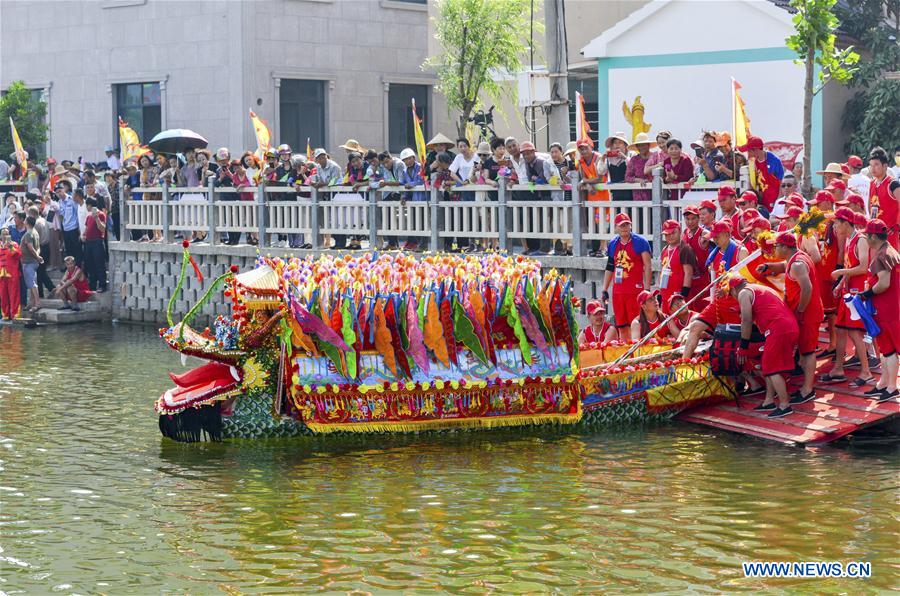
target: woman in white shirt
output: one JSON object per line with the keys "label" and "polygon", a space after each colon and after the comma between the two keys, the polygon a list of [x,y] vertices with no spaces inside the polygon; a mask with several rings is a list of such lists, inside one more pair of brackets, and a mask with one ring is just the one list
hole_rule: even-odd
{"label": "woman in white shirt", "polygon": [[[478,155],[472,151],[468,140],[464,138],[457,139],[457,147],[459,152],[455,157],[449,169],[452,177],[458,184],[465,185],[469,183],[475,164],[480,163],[480,159]],[[475,197],[469,198],[467,196],[467,200],[473,200]]]}

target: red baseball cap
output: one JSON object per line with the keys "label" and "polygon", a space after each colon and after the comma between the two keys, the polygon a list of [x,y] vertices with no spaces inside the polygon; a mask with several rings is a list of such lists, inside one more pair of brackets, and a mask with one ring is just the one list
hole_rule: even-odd
{"label": "red baseball cap", "polygon": [[855,218],[855,213],[847,207],[839,207],[834,213],[833,219],[838,220],[842,220],[852,225],[854,224]]}
{"label": "red baseball cap", "polygon": [[867,226],[869,220],[864,213],[856,213],[854,219],[854,226]]}
{"label": "red baseball cap", "polygon": [[807,202],[811,205],[816,205],[824,202],[831,203],[835,202],[834,196],[830,192],[826,190],[820,190],[815,194],[814,198]]}
{"label": "red baseball cap", "polygon": [[731,196],[733,197],[737,196],[736,191],[733,186],[725,185],[718,188],[718,199],[720,200],[725,197]]}
{"label": "red baseball cap", "polygon": [[605,312],[605,308],[602,302],[598,300],[589,300],[586,305],[586,312],[589,316],[593,314],[598,311]]}
{"label": "red baseball cap", "polygon": [[725,233],[732,234],[732,225],[730,221],[726,220],[718,220],[713,224],[711,232],[714,235],[721,233]]}
{"label": "red baseball cap", "polygon": [[686,215],[691,214],[699,217],[699,209],[698,205],[688,205],[682,209],[682,216]]}
{"label": "red baseball cap", "polygon": [[862,168],[864,165],[862,159],[858,156],[852,155],[847,158],[846,164],[850,167],[853,168]]}
{"label": "red baseball cap", "polygon": [[849,164],[844,163],[843,164],[839,164],[841,169],[844,174],[849,175],[850,173],[850,169],[848,165]]}
{"label": "red baseball cap", "polygon": [[761,215],[757,209],[752,208],[744,210],[741,215],[741,221],[744,223],[751,221],[757,218],[761,217]]}
{"label": "red baseball cap", "polygon": [[798,207],[803,208],[805,204],[804,198],[800,193],[794,192],[786,197],[786,201],[791,204]]}
{"label": "red baseball cap", "polygon": [[579,147],[584,147],[593,148],[593,141],[589,138],[583,138],[579,140],[578,140],[576,144],[576,147],[581,148]]}
{"label": "red baseball cap", "polygon": [[520,151],[524,152],[525,151],[536,151],[535,147],[531,142],[525,141],[527,142],[523,142],[520,146]]}
{"label": "red baseball cap", "polygon": [[836,205],[847,205],[854,204],[864,209],[865,205],[863,197],[858,194],[854,193],[850,193],[842,200],[837,202]]}
{"label": "red baseball cap", "polygon": [[699,204],[698,213],[700,209],[708,209],[715,213],[718,208],[716,204],[712,201],[707,199],[708,200],[704,200]]}
{"label": "red baseball cap", "polygon": [[681,228],[680,223],[674,220],[670,219],[664,222],[662,226],[662,233],[666,234],[677,231],[681,232]]}
{"label": "red baseball cap", "polygon": [[730,290],[741,285],[747,281],[744,278],[738,274],[735,273],[728,276],[728,286]]}
{"label": "red baseball cap", "polygon": [[615,216],[614,221],[614,225],[617,226],[627,223],[627,224],[631,224],[632,222],[628,214],[624,213],[620,213]]}
{"label": "red baseball cap", "polygon": [[889,227],[880,219],[876,218],[868,221],[865,230],[865,234],[889,234]]}
{"label": "red baseball cap", "polygon": [[659,290],[655,289],[651,291],[645,290],[640,293],[637,298],[637,302],[638,306],[642,305],[647,301],[659,295]]}
{"label": "red baseball cap", "polygon": [[667,304],[667,308],[671,311],[673,310],[672,304],[677,300],[685,301],[685,298],[679,293],[677,292],[672,294],[668,300]]}
{"label": "red baseball cap", "polygon": [[737,199],[738,204],[739,203],[754,202],[758,203],[759,199],[756,193],[750,190],[746,190]]}
{"label": "red baseball cap", "polygon": [[785,231],[778,234],[775,240],[775,243],[794,248],[798,247],[797,246],[797,239],[794,233],[789,231]]}
{"label": "red baseball cap", "polygon": [[836,189],[845,190],[847,189],[846,183],[842,180],[837,178],[830,181],[825,190],[832,190]]}
{"label": "red baseball cap", "polygon": [[784,214],[776,216],[777,220],[778,219],[784,220],[790,218],[798,218],[802,216],[804,212],[801,208],[796,206],[793,206],[788,208]]}
{"label": "red baseball cap", "polygon": [[755,228],[761,228],[765,230],[771,230],[771,225],[769,221],[761,217],[758,217],[751,221],[742,229],[742,233],[747,233],[751,231]]}
{"label": "red baseball cap", "polygon": [[743,152],[750,150],[759,150],[764,148],[764,144],[762,139],[757,136],[749,136],[746,143],[737,147],[737,150]]}

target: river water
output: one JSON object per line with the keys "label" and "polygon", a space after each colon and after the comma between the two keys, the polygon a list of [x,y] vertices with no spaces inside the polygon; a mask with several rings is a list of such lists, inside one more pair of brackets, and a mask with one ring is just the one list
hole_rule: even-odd
{"label": "river water", "polygon": [[[880,592],[900,588],[897,509],[900,454],[896,449],[811,451],[784,447],[681,424],[583,434],[543,431],[336,440],[332,438],[182,445],[160,438],[151,402],[168,386],[166,371],[181,369],[178,355],[165,348],[153,329],[139,326],[103,325],[29,329],[0,327],[0,531],[0,591],[8,593],[234,593],[308,590],[384,592],[388,590],[474,592],[630,592],[756,590],[850,592]],[[741,561],[782,561],[871,561],[874,576],[868,579],[744,579]]]}

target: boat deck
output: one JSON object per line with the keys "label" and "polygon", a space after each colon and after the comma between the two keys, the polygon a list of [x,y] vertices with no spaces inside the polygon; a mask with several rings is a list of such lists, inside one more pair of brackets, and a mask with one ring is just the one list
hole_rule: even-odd
{"label": "boat deck", "polygon": [[[766,412],[757,412],[752,409],[763,401],[763,396],[745,397],[716,404],[702,406],[682,412],[676,419],[786,444],[797,445],[813,445],[829,443],[866,427],[886,422],[891,419],[900,418],[900,400],[896,399],[879,403],[863,394],[871,385],[859,389],[850,387],[848,383],[858,375],[859,368],[846,368],[847,382],[815,385],[816,399],[793,407],[794,413],[783,418],[769,419]],[[830,360],[820,359],[817,368],[817,377],[831,369]],[[803,377],[795,376],[788,381],[789,392],[798,388]],[[873,376],[879,378],[879,373],[873,370]]]}

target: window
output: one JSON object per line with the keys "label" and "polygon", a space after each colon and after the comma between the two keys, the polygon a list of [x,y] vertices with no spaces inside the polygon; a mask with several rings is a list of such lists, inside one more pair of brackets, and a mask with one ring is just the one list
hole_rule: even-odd
{"label": "window", "polygon": [[389,135],[389,148],[392,153],[399,153],[404,147],[415,148],[415,140],[411,106],[411,100],[415,99],[417,114],[422,122],[423,134],[427,141],[429,137],[428,116],[430,107],[429,102],[429,86],[425,85],[395,84],[391,83],[389,89],[388,97]]}
{"label": "window", "polygon": [[571,70],[568,85],[570,105],[569,103],[570,138],[576,141],[576,120],[575,116],[576,92],[581,93],[584,99],[585,116],[591,129],[590,136],[596,144],[598,140],[598,80],[596,74],[590,75],[576,74]]}
{"label": "window", "polygon": [[[115,85],[115,96],[116,106],[115,113],[114,130],[118,131],[118,118],[121,117],[137,134],[142,143],[146,143],[162,130],[161,105],[161,91],[159,82],[149,82],[147,83],[128,83]],[[116,144],[118,144],[118,134],[115,134]]]}
{"label": "window", "polygon": [[279,98],[280,105],[279,126],[279,143],[288,143],[295,152],[304,152],[308,138],[311,147],[326,147],[326,138],[325,91],[327,81],[317,80],[281,79]]}

